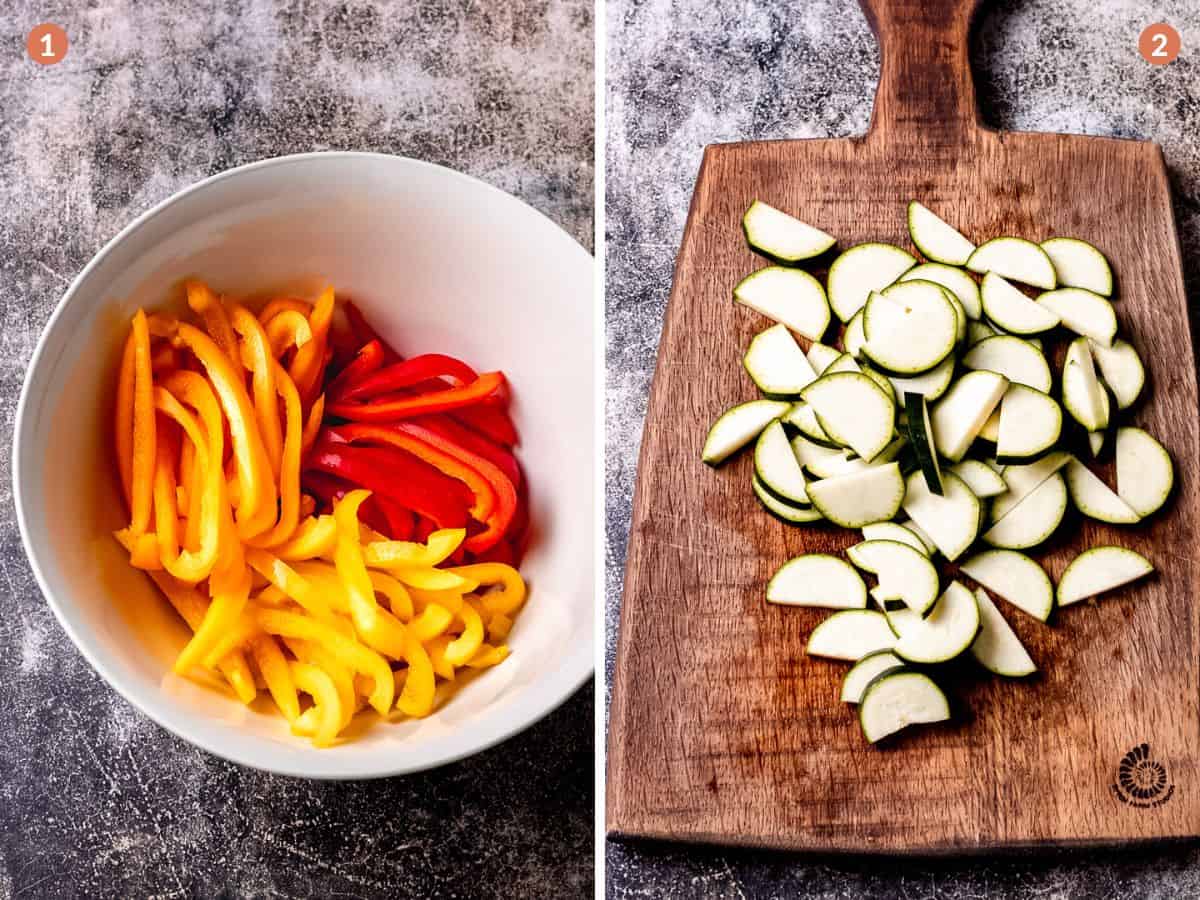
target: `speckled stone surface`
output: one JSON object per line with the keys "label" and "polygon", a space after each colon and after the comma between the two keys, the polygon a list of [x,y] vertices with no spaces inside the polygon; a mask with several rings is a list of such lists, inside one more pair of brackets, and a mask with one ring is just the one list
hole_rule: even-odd
{"label": "speckled stone surface", "polygon": [[[855,0],[807,0],[801,3],[733,2],[726,0],[619,0],[608,5],[607,187],[607,670],[611,674],[638,449],[671,275],[703,146],[712,142],[803,137],[846,137],[866,131],[879,61],[876,45]],[[1140,138],[1162,144],[1171,172],[1190,295],[1200,296],[1200,5],[1190,0],[1165,0],[1151,5],[1127,0],[985,0],[972,54],[984,120],[995,127]],[[610,897],[832,898],[1159,898],[1200,896],[1200,852],[1194,846],[932,862],[814,857],[747,851],[609,843],[606,877]],[[1153,21],[1167,21],[1181,31],[1183,54],[1169,66],[1153,69],[1137,54],[1137,35]]]}
{"label": "speckled stone surface", "polygon": [[[0,185],[0,483],[0,900],[81,897],[591,897],[593,886],[593,702],[590,688],[521,736],[470,760],[428,774],[371,783],[325,784],[272,777],[228,765],[174,738],[138,714],[95,676],[57,624],[38,591],[21,547],[10,494],[10,446],[17,395],[37,336],[68,281],[125,223],[172,192],[229,166],[280,154],[323,149],[373,150],[415,156],[466,171],[522,197],[591,248],[593,196],[592,4],[587,0],[511,0],[505,3],[296,0],[16,2],[0,14]],[[44,69],[24,57],[25,34],[47,19],[65,26],[74,45],[64,63]]]}

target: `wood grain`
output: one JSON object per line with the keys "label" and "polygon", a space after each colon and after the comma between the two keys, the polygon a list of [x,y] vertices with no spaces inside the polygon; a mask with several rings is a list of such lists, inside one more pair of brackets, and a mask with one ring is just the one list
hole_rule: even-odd
{"label": "wood grain", "polygon": [[[974,3],[937,0],[863,0],[882,47],[881,76],[870,131],[863,139],[760,142],[709,146],[704,155],[677,264],[642,444],[613,693],[608,770],[608,828],[613,835],[837,851],[946,852],[1005,846],[1101,843],[1200,835],[1200,792],[1195,747],[1200,737],[1196,541],[1197,394],[1179,252],[1162,154],[1153,144],[1086,137],[996,132],[979,123],[966,51]],[[1071,520],[1040,557],[1054,578],[1081,548],[1107,542],[1142,550],[1160,569],[1152,579],[1101,602],[1064,609],[1047,627],[1000,603],[1041,669],[1027,682],[980,677],[966,665],[952,682],[955,722],[906,734],[882,750],[864,743],[853,710],[837,702],[844,665],[806,658],[804,644],[822,611],[767,606],[765,582],[785,559],[804,552],[844,549],[858,534],[824,526],[789,527],[766,514],[752,497],[747,454],[714,472],[699,461],[707,425],[726,407],[756,395],[739,362],[749,339],[770,323],[729,300],[733,284],[763,263],[744,245],[739,217],[757,197],[838,235],[842,247],[873,238],[909,247],[904,205],[918,197],[977,241],[1010,233],[1038,240],[1062,233],[1092,241],[1111,258],[1118,280],[1117,310],[1124,332],[1147,360],[1153,390],[1130,417],[1166,443],[1181,471],[1176,496],[1161,514],[1134,529]],[[1159,806],[1137,809],[1112,791],[1121,757],[1144,741],[1167,771],[1174,792]]]}

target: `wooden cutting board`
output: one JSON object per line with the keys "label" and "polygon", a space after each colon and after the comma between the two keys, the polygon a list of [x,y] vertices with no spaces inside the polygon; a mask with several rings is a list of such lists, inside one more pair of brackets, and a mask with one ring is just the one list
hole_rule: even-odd
{"label": "wooden cutting board", "polygon": [[[998,847],[1101,843],[1200,835],[1198,628],[1195,552],[1196,528],[1197,395],[1179,251],[1163,157],[1154,144],[1087,137],[996,132],[979,123],[967,53],[974,0],[862,0],[882,47],[882,71],[869,133],[863,139],[760,142],[709,146],[705,152],[677,265],[644,432],[632,522],[611,717],[608,780],[608,825],[611,835],[819,850],[936,853]],[[1080,548],[1108,542],[1137,549],[1155,561],[1160,573],[1101,602],[1064,609],[1048,627],[1000,603],[1041,669],[1025,682],[964,675],[948,687],[959,712],[954,723],[908,732],[888,748],[872,748],[862,739],[854,711],[837,700],[845,665],[807,658],[803,647],[824,611],[768,606],[765,582],[786,559],[804,552],[842,550],[859,534],[821,526],[790,527],[765,514],[751,493],[748,453],[714,472],[699,461],[707,426],[728,406],[757,396],[739,361],[751,337],[771,323],[731,301],[731,287],[763,263],[745,247],[739,217],[757,197],[838,236],[842,247],[870,239],[911,247],[905,222],[906,201],[917,197],[977,241],[1008,233],[1038,240],[1066,234],[1093,242],[1109,256],[1118,280],[1116,307],[1123,329],[1147,362],[1153,388],[1131,417],[1160,438],[1176,458],[1179,485],[1168,507],[1135,529],[1067,522],[1055,544],[1038,554],[1055,579]],[[1167,784],[1142,801],[1122,789],[1117,769],[1129,753],[1162,764]]]}

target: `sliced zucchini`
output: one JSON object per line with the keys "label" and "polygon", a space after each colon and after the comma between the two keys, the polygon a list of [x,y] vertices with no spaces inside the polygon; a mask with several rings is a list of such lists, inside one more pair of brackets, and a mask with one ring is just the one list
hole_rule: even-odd
{"label": "sliced zucchini", "polygon": [[981,629],[970,649],[973,656],[983,667],[992,673],[1008,677],[1023,677],[1036,672],[1036,666],[1016,634],[984,590],[978,588],[975,593],[980,615]]}
{"label": "sliced zucchini", "polygon": [[1053,290],[1057,285],[1056,273],[1050,258],[1040,246],[1025,239],[1013,237],[999,237],[988,241],[978,247],[966,262],[966,267],[974,272],[992,274],[1046,290]]}
{"label": "sliced zucchini", "polygon": [[819,376],[829,365],[842,356],[842,351],[815,340],[811,345],[807,355],[808,360],[813,369]]}
{"label": "sliced zucchini", "polygon": [[802,402],[798,402],[790,407],[788,411],[782,418],[784,424],[797,430],[810,441],[830,449],[843,450],[842,445],[833,440],[824,430],[817,418],[815,412],[809,404]]}
{"label": "sliced zucchini", "polygon": [[983,535],[983,540],[992,546],[1010,549],[1025,549],[1038,545],[1050,537],[1061,522],[1067,509],[1068,499],[1067,490],[1062,475],[1057,472],[1018,502],[1014,504],[1008,501],[1009,495],[1002,495],[993,502],[993,524]]}
{"label": "sliced zucchini", "polygon": [[888,540],[868,540],[847,548],[847,554],[854,566],[877,575],[879,582],[874,595],[882,604],[897,599],[916,613],[924,614],[938,598],[939,586],[938,573],[927,556],[907,543]]}
{"label": "sliced zucchini", "polygon": [[1067,452],[1055,451],[1032,463],[1006,466],[1001,474],[1008,489],[1005,499],[1010,507],[1016,504],[1066,465],[1072,457]]}
{"label": "sliced zucchini", "polygon": [[996,444],[996,459],[1002,463],[1024,462],[1037,457],[1053,447],[1061,439],[1063,420],[1062,411],[1058,403],[1047,394],[1021,384],[1010,384],[1001,401],[998,437]]}
{"label": "sliced zucchini", "polygon": [[862,349],[866,357],[890,374],[907,376],[924,373],[935,367],[952,353],[958,338],[958,314],[944,289],[930,282],[914,281],[893,285],[884,293],[873,293],[864,308],[864,331],[867,340]]}
{"label": "sliced zucchini", "polygon": [[913,243],[926,258],[935,262],[958,266],[964,265],[976,249],[974,244],[953,227],[920,203],[914,200],[908,204],[908,227]]}
{"label": "sliced zucchini", "polygon": [[893,648],[896,638],[884,614],[874,610],[855,609],[836,612],[820,623],[812,632],[807,643],[806,651],[809,655],[841,660],[856,661],[871,653]]}
{"label": "sliced zucchini", "polygon": [[983,312],[989,321],[1008,334],[1033,335],[1051,330],[1059,324],[1060,320],[1051,310],[1028,297],[998,274],[988,273],[981,282],[981,299]]}
{"label": "sliced zucchini", "polygon": [[1104,382],[1113,393],[1119,409],[1129,409],[1137,399],[1145,385],[1145,370],[1139,355],[1132,345],[1123,340],[1116,339],[1109,348],[1095,343],[1090,343],[1090,350]]}
{"label": "sliced zucchini", "polygon": [[967,369],[992,371],[1005,376],[1011,383],[1023,385],[1048,394],[1052,385],[1051,371],[1044,355],[1026,340],[1010,335],[993,335],[973,344],[963,358],[962,363]]}
{"label": "sliced zucchini", "polygon": [[830,308],[825,292],[819,281],[806,271],[776,266],[768,266],[753,273],[742,280],[734,289],[733,295],[736,301],[764,315],[813,340],[819,340],[828,327],[830,320]]}
{"label": "sliced zucchini", "polygon": [[1103,430],[1109,423],[1109,406],[1106,393],[1096,377],[1089,343],[1086,338],[1079,337],[1072,341],[1064,358],[1062,378],[1062,395],[1063,405],[1075,420],[1089,432]]}
{"label": "sliced zucchini", "polygon": [[938,263],[926,263],[917,266],[904,274],[898,281],[921,280],[933,282],[951,291],[962,306],[969,319],[978,320],[982,314],[979,286],[975,280],[960,268]]}
{"label": "sliced zucchini", "polygon": [[969,323],[966,343],[969,348],[983,340],[997,334],[996,330],[989,324],[984,321],[973,321]]}
{"label": "sliced zucchini", "polygon": [[978,534],[982,509],[979,500],[959,477],[945,470],[942,474],[943,495],[939,496],[930,492],[921,472],[916,472],[908,476],[903,505],[905,512],[945,557],[952,561],[958,558],[974,541]]}
{"label": "sliced zucchini", "polygon": [[933,548],[925,543],[912,529],[911,525],[907,526],[892,522],[881,522],[863,526],[862,531],[864,541],[894,541],[906,544],[927,557],[931,554]]}
{"label": "sliced zucchini", "polygon": [[796,506],[809,506],[804,474],[781,423],[777,420],[769,424],[762,432],[757,441],[754,455],[755,473],[761,484],[783,501]]}
{"label": "sliced zucchini", "polygon": [[853,372],[862,373],[862,369],[851,354],[847,352],[843,352],[840,356],[826,367],[821,376],[835,374],[839,372]]}
{"label": "sliced zucchini", "polygon": [[1115,337],[1117,329],[1117,320],[1112,304],[1102,296],[1080,288],[1067,287],[1040,294],[1037,302],[1057,315],[1066,328],[1105,347],[1110,347]]}
{"label": "sliced zucchini", "polygon": [[928,408],[925,397],[919,394],[909,393],[904,395],[908,440],[915,453],[918,465],[931,492],[940,496],[943,492],[939,462],[933,440]]}
{"label": "sliced zucchini", "polygon": [[776,572],[767,585],[766,598],[768,602],[785,605],[842,609],[865,609],[867,605],[867,591],[862,578],[854,568],[841,559],[823,554],[809,554],[790,559]]}
{"label": "sliced zucchini", "polygon": [[843,680],[840,698],[842,702],[857,704],[871,681],[884,672],[904,668],[904,662],[890,651],[882,650],[864,656],[848,671]]}
{"label": "sliced zucchini", "polygon": [[702,460],[711,465],[718,465],[756,438],[771,421],[785,414],[791,405],[785,402],[766,400],[757,400],[737,405],[727,410],[714,422],[709,431],[702,452]]}
{"label": "sliced zucchini", "polygon": [[953,462],[960,461],[1003,396],[1009,383],[1004,376],[988,371],[974,371],[964,374],[935,405],[931,414],[932,431],[937,451]]}
{"label": "sliced zucchini", "polygon": [[1058,237],[1044,241],[1040,245],[1051,259],[1060,285],[1085,289],[1106,297],[1111,296],[1113,287],[1113,276],[1108,260],[1096,247],[1084,241],[1073,238]]}
{"label": "sliced zucchini", "polygon": [[887,521],[894,518],[905,496],[905,483],[897,463],[893,462],[869,468],[863,471],[812,482],[808,487],[808,493],[813,506],[832,522],[849,528],[859,528],[872,523]]}
{"label": "sliced zucchini", "polygon": [[895,282],[901,275],[916,264],[915,257],[900,248],[886,243],[863,243],[850,248],[837,257],[829,269],[827,280],[829,299],[835,314],[845,323],[866,304],[870,292],[881,290]]}
{"label": "sliced zucchini", "polygon": [[1093,458],[1098,458],[1103,448],[1107,431],[1097,431],[1095,432],[1088,432],[1087,437],[1089,446],[1089,450]]}
{"label": "sliced zucchini", "polygon": [[846,448],[830,448],[809,440],[804,434],[798,434],[790,441],[794,453],[801,466],[817,478],[825,478],[861,470],[868,466],[859,458],[850,456]]}
{"label": "sliced zucchini", "polygon": [[859,707],[860,724],[864,737],[872,744],[912,725],[936,723],[950,719],[949,704],[944,693],[927,675],[919,672],[901,670],[885,672],[872,680],[862,695]]}
{"label": "sliced zucchini", "polygon": [[859,310],[851,319],[844,329],[841,340],[844,352],[849,354],[856,359],[863,359],[863,347],[866,341],[864,326],[864,310]]}
{"label": "sliced zucchini", "polygon": [[888,621],[898,637],[892,651],[906,661],[923,664],[936,664],[952,660],[970,648],[980,631],[980,617],[978,605],[973,594],[957,581],[952,581],[937,600],[930,613],[924,617],[910,608],[887,613]]}
{"label": "sliced zucchini", "polygon": [[793,265],[821,255],[832,248],[837,239],[759,200],[755,200],[744,215],[742,222],[746,238],[750,247],[772,261],[784,265]]}
{"label": "sliced zucchini", "polygon": [[955,358],[952,353],[936,367],[928,372],[913,377],[887,376],[897,397],[902,397],[907,393],[923,394],[930,403],[942,396],[951,385],[955,369]]}
{"label": "sliced zucchini", "polygon": [[802,397],[812,408],[822,429],[833,441],[849,447],[865,460],[870,461],[892,441],[895,430],[895,403],[875,381],[863,374],[852,372],[838,372],[822,376],[802,390]]}
{"label": "sliced zucchini", "polygon": [[1009,489],[1000,474],[988,465],[978,460],[965,460],[953,466],[949,470],[960,477],[975,496],[981,499],[992,497],[1004,493]]}
{"label": "sliced zucchini", "polygon": [[1172,459],[1165,447],[1146,431],[1135,427],[1123,427],[1117,430],[1115,449],[1118,493],[1122,499],[1140,515],[1144,517],[1156,512],[1168,499],[1174,484],[1174,469]]}
{"label": "sliced zucchini", "polygon": [[752,478],[753,490],[758,499],[770,514],[788,524],[804,524],[818,521],[823,518],[820,512],[811,507],[806,507],[785,503],[769,491],[761,482],[755,474]]}
{"label": "sliced zucchini", "polygon": [[1064,473],[1071,501],[1082,514],[1096,520],[1116,524],[1134,524],[1140,521],[1141,516],[1105,484],[1102,480],[1076,459],[1072,458],[1065,468]]}
{"label": "sliced zucchini", "polygon": [[749,376],[762,393],[772,399],[796,399],[803,388],[816,379],[817,375],[803,352],[786,326],[777,324],[756,335],[751,341],[743,358],[743,364]]}
{"label": "sliced zucchini", "polygon": [[930,536],[914,521],[910,519],[900,524],[917,536],[925,546],[930,556],[939,549]]}
{"label": "sliced zucchini", "polygon": [[960,566],[960,571],[1032,617],[1044,622],[1049,618],[1054,605],[1054,588],[1048,575],[1038,563],[1027,555],[1013,550],[1000,549],[983,551],[972,556]]}
{"label": "sliced zucchini", "polygon": [[977,438],[994,444],[998,442],[999,436],[1000,408],[995,409],[981,428]]}
{"label": "sliced zucchini", "polygon": [[1078,556],[1067,566],[1059,582],[1057,599],[1060,606],[1066,606],[1117,588],[1143,577],[1154,571],[1154,566],[1142,555],[1134,551],[1114,546],[1102,546],[1089,549]]}

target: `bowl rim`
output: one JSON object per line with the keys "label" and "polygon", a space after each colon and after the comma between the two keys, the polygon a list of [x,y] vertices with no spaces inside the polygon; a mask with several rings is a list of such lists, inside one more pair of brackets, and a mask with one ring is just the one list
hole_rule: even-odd
{"label": "bowl rim", "polygon": [[[539,218],[561,234],[594,265],[594,257],[571,234],[539,210],[514,195],[482,179],[439,164],[395,154],[367,151],[332,150],[297,153],[257,160],[217,172],[179,190],[145,210],[109,239],[73,278],[43,326],[25,372],[14,418],[11,458],[13,500],[23,548],[43,598],[73,645],[105,683],[143,716],[190,745],[226,761],[271,774],[318,781],[364,780],[414,774],[447,765],[483,752],[521,733],[559,708],[593,678],[596,637],[593,615],[587,619],[591,629],[591,647],[586,655],[572,654],[565,657],[561,668],[542,676],[550,687],[540,695],[542,703],[517,708],[511,717],[494,720],[474,745],[420,761],[399,762],[393,766],[361,767],[349,762],[344,770],[312,773],[283,754],[280,763],[272,763],[273,756],[219,746],[216,742],[192,734],[142,704],[83,642],[48,586],[30,532],[25,510],[21,456],[33,375],[41,363],[51,333],[85,280],[117,246],[175,204],[216,183],[262,169],[326,159],[379,161],[426,169],[477,189],[498,194]],[[597,602],[593,589],[592,607]],[[324,752],[337,753],[337,747]]]}

